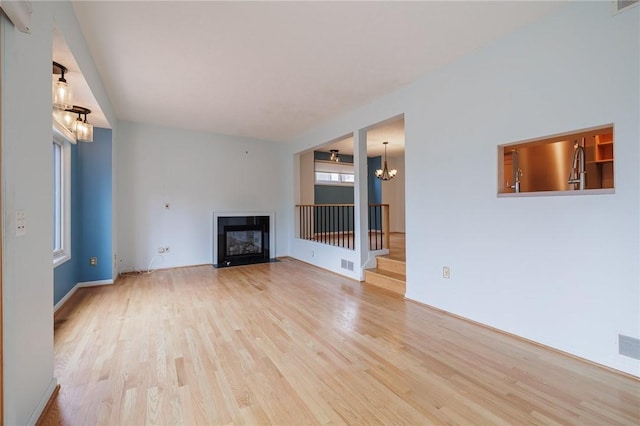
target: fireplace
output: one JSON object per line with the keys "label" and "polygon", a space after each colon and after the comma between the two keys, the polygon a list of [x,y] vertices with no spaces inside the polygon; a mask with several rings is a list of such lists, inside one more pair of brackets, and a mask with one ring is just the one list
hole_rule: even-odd
{"label": "fireplace", "polygon": [[214,215],[214,267],[223,267],[267,262],[271,261],[272,250],[271,217],[267,215],[224,214]]}
{"label": "fireplace", "polygon": [[226,227],[224,232],[225,248],[225,256],[241,256],[258,254],[262,254],[263,250],[262,241],[263,228],[254,229],[241,226],[243,227]]}

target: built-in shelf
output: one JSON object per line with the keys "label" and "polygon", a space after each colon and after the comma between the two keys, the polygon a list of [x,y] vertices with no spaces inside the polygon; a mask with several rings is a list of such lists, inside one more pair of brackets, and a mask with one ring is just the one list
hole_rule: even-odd
{"label": "built-in shelf", "polygon": [[613,161],[614,157],[613,152],[613,132],[611,132],[600,134],[595,135],[595,159],[596,163],[606,162]]}

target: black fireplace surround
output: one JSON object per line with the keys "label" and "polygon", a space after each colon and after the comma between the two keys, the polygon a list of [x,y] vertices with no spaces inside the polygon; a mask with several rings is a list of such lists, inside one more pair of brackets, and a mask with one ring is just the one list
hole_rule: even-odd
{"label": "black fireplace surround", "polygon": [[222,267],[269,262],[270,260],[269,242],[270,236],[270,220],[269,216],[219,216],[217,219],[217,257],[215,267]]}

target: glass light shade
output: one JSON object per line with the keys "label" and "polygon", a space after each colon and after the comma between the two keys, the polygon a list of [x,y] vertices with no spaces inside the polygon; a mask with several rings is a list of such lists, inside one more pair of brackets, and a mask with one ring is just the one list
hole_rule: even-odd
{"label": "glass light shade", "polygon": [[379,169],[375,171],[375,176],[380,179],[384,181],[387,181],[393,179],[397,173],[397,169],[393,169],[389,170],[387,164],[386,160],[385,159],[383,169]]}
{"label": "glass light shade", "polygon": [[76,116],[73,112],[61,110],[56,110],[54,114],[58,122],[60,123],[71,132],[75,132],[76,128]]}
{"label": "glass light shade", "polygon": [[79,118],[76,122],[76,139],[80,142],[93,142],[93,126],[85,120],[84,122]]}
{"label": "glass light shade", "polygon": [[63,122],[63,116],[62,113],[64,112],[58,109],[54,108],[52,112],[52,115],[55,121],[59,122],[61,125]]}
{"label": "glass light shade", "polygon": [[93,125],[90,124],[86,122],[85,123],[87,127],[87,136],[86,140],[83,141],[85,142],[93,142]]}
{"label": "glass light shade", "polygon": [[53,106],[62,110],[72,108],[72,91],[71,86],[66,82],[57,80],[53,82]]}

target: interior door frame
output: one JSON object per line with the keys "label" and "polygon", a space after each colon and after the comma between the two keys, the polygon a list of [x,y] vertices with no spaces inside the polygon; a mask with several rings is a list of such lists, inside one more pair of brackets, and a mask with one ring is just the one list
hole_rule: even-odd
{"label": "interior door frame", "polygon": [[3,207],[2,202],[3,196],[2,187],[3,189],[2,180],[2,107],[2,33],[4,26],[0,21],[0,426],[4,426],[4,413],[3,409],[4,405],[4,399],[3,388],[4,384],[3,367],[4,363],[3,352],[3,290],[2,258],[3,234],[3,224],[2,217]]}

